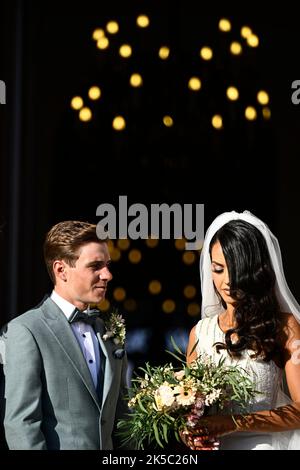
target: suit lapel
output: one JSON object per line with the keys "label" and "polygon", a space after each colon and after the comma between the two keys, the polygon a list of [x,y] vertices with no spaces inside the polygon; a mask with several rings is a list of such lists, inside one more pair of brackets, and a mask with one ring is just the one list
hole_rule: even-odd
{"label": "suit lapel", "polygon": [[41,308],[43,315],[42,320],[51,333],[53,335],[73,366],[76,372],[81,378],[92,397],[99,408],[99,404],[97,395],[92,378],[88,367],[79,344],[73,332],[71,327],[62,311],[60,309],[49,297],[40,308]]}
{"label": "suit lapel", "polygon": [[102,338],[105,332],[105,327],[103,322],[100,318],[96,320],[94,327],[100,346],[104,355],[106,359],[105,364],[104,380],[103,389],[103,394],[102,403],[104,404],[112,384],[113,377],[114,365],[115,360],[113,356],[113,349],[114,351],[113,345],[111,341],[104,341]]}

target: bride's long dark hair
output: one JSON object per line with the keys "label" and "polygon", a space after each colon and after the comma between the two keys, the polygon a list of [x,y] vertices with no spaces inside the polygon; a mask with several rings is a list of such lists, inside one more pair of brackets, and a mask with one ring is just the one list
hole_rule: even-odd
{"label": "bride's long dark hair", "polygon": [[[281,316],[277,299],[275,293],[275,274],[271,262],[267,246],[264,237],[256,227],[242,220],[232,220],[220,228],[213,237],[210,244],[210,254],[215,243],[219,241],[223,251],[229,273],[230,295],[234,300],[234,310],[236,326],[227,331],[225,337],[225,343],[216,343],[217,350],[226,349],[231,356],[240,357],[243,350],[250,349],[254,351],[252,357],[260,357],[267,361],[273,359],[280,352],[279,338],[281,327]],[[231,338],[233,334],[237,341],[232,343]],[[224,301],[220,298],[222,304],[226,308]]]}

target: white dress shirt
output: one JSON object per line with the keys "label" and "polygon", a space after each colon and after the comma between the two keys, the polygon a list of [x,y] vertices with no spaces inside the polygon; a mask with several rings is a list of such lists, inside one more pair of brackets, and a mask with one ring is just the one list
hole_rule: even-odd
{"label": "white dress shirt", "polygon": [[[92,326],[88,324],[80,321],[69,324],[71,327],[77,339],[80,346],[88,367],[90,371],[95,388],[97,388],[98,377],[98,373],[100,368],[100,362],[99,345],[98,340]],[[63,312],[67,319],[69,318],[76,307],[72,304],[53,291],[51,295],[51,298]]]}

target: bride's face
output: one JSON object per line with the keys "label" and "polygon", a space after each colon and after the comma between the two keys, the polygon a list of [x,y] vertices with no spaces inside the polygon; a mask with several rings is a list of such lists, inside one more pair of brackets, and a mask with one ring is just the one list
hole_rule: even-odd
{"label": "bride's face", "polygon": [[218,241],[212,246],[211,257],[211,262],[212,276],[214,284],[218,292],[226,304],[230,304],[234,302],[234,299],[230,295],[229,275],[227,266],[221,245]]}

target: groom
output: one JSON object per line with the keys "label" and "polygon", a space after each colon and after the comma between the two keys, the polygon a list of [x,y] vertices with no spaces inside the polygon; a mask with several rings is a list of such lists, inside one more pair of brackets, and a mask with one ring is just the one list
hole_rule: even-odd
{"label": "groom", "polygon": [[128,411],[124,401],[126,366],[126,359],[123,349],[115,345],[112,337],[104,342],[105,326],[98,311],[90,310],[89,304],[97,304],[104,299],[108,283],[112,278],[109,268],[110,259],[107,244],[97,238],[95,225],[78,221],[66,221],[56,225],[48,232],[44,245],[44,257],[49,274],[54,285],[53,293],[37,307],[12,320],[3,334],[5,345],[5,417],[4,422],[6,439],[10,449],[60,450],[67,449],[83,450],[98,449],[112,449],[117,443],[115,436],[116,422]]}

